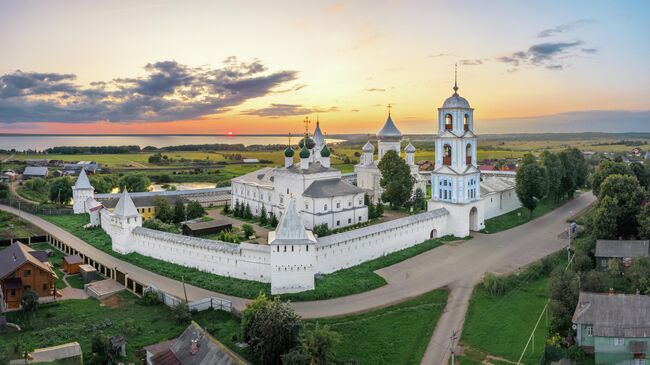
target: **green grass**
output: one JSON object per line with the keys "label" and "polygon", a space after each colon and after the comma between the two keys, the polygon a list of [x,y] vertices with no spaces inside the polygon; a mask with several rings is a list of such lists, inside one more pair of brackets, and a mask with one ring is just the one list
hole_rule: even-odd
{"label": "green grass", "polygon": [[[528,209],[522,207],[513,211],[493,218],[487,219],[485,222],[485,229],[481,232],[488,233],[496,233],[530,222]],[[532,219],[534,219],[546,214],[564,203],[565,202],[555,203],[550,199],[544,198],[538,202],[537,207],[533,210]]]}
{"label": "green grass", "polygon": [[37,202],[45,202],[49,201],[49,199],[47,191],[41,192],[29,189],[23,186],[18,186],[16,189],[16,193],[23,198]]}
{"label": "green grass", "polygon": [[24,238],[36,235],[41,235],[42,231],[15,215],[0,210],[0,239]]}
{"label": "green grass", "polygon": [[319,300],[356,294],[374,289],[386,285],[386,281],[380,276],[373,272],[384,267],[390,266],[435,248],[441,245],[441,240],[428,240],[419,244],[358,265],[350,268],[340,270],[324,276],[316,281],[316,289],[299,293],[282,295],[282,298],[297,301]]}
{"label": "green grass", "polygon": [[84,285],[85,283],[83,279],[80,274],[74,274],[76,275],[68,276],[66,279],[70,285],[70,287],[78,289],[84,289]]}
{"label": "green grass", "polygon": [[[488,355],[500,357],[516,362],[519,358],[538,319],[548,299],[548,282],[550,272],[556,267],[562,267],[566,264],[564,253],[560,252],[531,265],[519,275],[512,275],[507,278],[507,290],[503,296],[491,296],[481,283],[476,286],[472,295],[464,325],[461,342],[465,347],[467,356],[471,361],[480,362]],[[545,314],[535,332],[534,341],[534,353],[531,344],[522,360],[523,364],[536,364],[543,352],[548,330],[548,325]]]}
{"label": "green grass", "polygon": [[62,261],[64,254],[60,251],[47,243],[40,243],[29,246],[35,250],[45,250],[50,249],[53,254],[47,259],[52,266],[58,278],[56,281],[56,288],[61,289],[67,287],[66,283],[63,280],[64,274],[62,270],[63,265]]}
{"label": "green grass", "polygon": [[[94,299],[61,301],[54,304],[40,306],[32,318],[26,319],[20,311],[7,313],[7,321],[17,323],[24,329],[20,332],[7,332],[0,342],[0,352],[4,351],[14,358],[21,357],[13,353],[13,345],[21,342],[23,350],[53,346],[75,341],[79,342],[85,357],[89,356],[91,351],[90,344],[94,335],[100,331],[108,336],[126,334],[127,356],[129,361],[136,361],[136,351],[144,346],[178,337],[188,324],[178,325],[173,319],[170,309],[163,305],[149,306],[138,305],[134,295],[125,292],[118,294],[123,304],[118,308],[100,306],[100,302]],[[233,334],[239,333],[239,320],[229,313],[221,311],[205,311],[193,316],[194,320],[208,330],[220,341],[235,351],[241,351],[233,342]],[[136,329],[125,334],[125,325]],[[251,357],[247,351],[242,351],[242,355],[246,358]]]}
{"label": "green grass", "polygon": [[392,306],[366,313],[330,319],[309,320],[310,325],[316,322],[327,325],[341,336],[341,341],[336,349],[338,358],[345,361],[350,360],[360,364],[419,364],[438,320],[446,303],[448,294],[446,290],[435,290],[412,299]]}
{"label": "green grass", "polygon": [[[82,228],[88,221],[88,217],[84,215],[60,215],[58,216],[40,216],[44,219],[59,226],[93,246],[113,256],[158,274],[177,280],[184,279],[188,284],[225,294],[246,298],[254,298],[261,292],[270,295],[270,284],[221,276],[152,258],[135,253],[124,255],[112,251],[110,238],[100,227]],[[372,271],[389,266],[432,249],[440,245],[442,241],[451,239],[443,238],[438,240],[429,240],[415,246],[401,250],[351,268],[341,270],[324,276],[316,281],[316,289],[302,293],[282,295],[283,298],[299,301],[315,300],[333,298],[355,294],[374,289],[386,284],[385,280]]]}

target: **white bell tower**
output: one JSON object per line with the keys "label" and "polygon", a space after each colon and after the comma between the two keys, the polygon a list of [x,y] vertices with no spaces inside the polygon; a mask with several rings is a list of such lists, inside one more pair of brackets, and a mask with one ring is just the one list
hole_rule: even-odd
{"label": "white bell tower", "polygon": [[88,198],[93,197],[94,199],[94,189],[91,185],[87,176],[84,168],[82,168],[80,173],[75,184],[72,188],[73,198],[73,210],[74,214],[79,214],[86,213],[85,203]]}
{"label": "white bell tower", "polygon": [[477,231],[484,228],[484,214],[482,202],[480,198],[480,172],[477,167],[476,153],[477,149],[477,138],[473,131],[473,110],[467,100],[458,94],[457,78],[455,76],[454,91],[453,95],[445,100],[442,107],[438,109],[438,131],[436,137],[436,154],[435,169],[432,174],[432,198],[429,202],[429,210],[443,207],[450,211],[451,218],[450,231],[455,235],[460,237],[467,236],[470,230]]}

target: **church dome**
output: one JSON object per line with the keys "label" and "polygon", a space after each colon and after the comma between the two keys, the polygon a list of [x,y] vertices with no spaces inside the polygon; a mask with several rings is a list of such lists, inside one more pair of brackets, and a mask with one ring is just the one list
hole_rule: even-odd
{"label": "church dome", "polygon": [[294,155],[294,151],[289,145],[284,151],[285,158],[286,157],[293,157]]}
{"label": "church dome", "polygon": [[469,102],[464,98],[460,96],[456,93],[454,93],[451,97],[447,98],[443,104],[442,108],[470,108]]}
{"label": "church dome", "polygon": [[320,153],[321,155],[321,157],[330,157],[330,151],[326,144],[324,146]]}
{"label": "church dome", "polygon": [[[313,139],[311,137],[307,136],[299,141],[299,145],[301,148],[306,146],[304,145],[306,145],[307,149],[313,149],[315,145],[315,143]],[[305,142],[305,138],[306,138],[306,143]]]}
{"label": "church dome", "polygon": [[303,146],[299,154],[300,158],[309,158],[310,156],[310,152],[308,148],[305,147],[307,146]]}
{"label": "church dome", "polygon": [[325,143],[325,139],[323,134],[320,128],[319,121],[317,121],[316,124],[316,128],[313,135],[313,139],[316,144],[320,146],[324,145]]}
{"label": "church dome", "polygon": [[372,145],[369,140],[362,148],[362,151],[370,153],[370,152],[374,152],[375,149],[373,145]]}
{"label": "church dome", "polygon": [[415,153],[416,151],[415,147],[410,143],[409,143],[405,149],[405,152],[408,153]]}
{"label": "church dome", "polygon": [[380,140],[401,139],[402,135],[398,128],[397,128],[392,120],[390,113],[382,129],[378,133],[377,131],[377,136]]}

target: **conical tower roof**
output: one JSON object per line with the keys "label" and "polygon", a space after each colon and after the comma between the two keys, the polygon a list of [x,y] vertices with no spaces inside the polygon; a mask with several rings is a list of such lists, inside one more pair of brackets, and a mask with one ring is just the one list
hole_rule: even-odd
{"label": "conical tower roof", "polygon": [[325,139],[323,134],[320,128],[319,122],[318,120],[316,124],[316,128],[314,131],[313,135],[313,139],[317,146],[323,146],[325,143]]}
{"label": "conical tower roof", "polygon": [[308,233],[303,224],[302,219],[299,214],[296,207],[294,198],[290,198],[288,203],[275,231],[275,240],[310,240]]}
{"label": "conical tower roof", "polygon": [[383,140],[400,139],[402,135],[398,128],[397,128],[389,114],[387,119],[382,129],[378,133],[377,131],[377,136],[379,140]]}
{"label": "conical tower roof", "polygon": [[74,185],[75,189],[93,189],[92,185],[90,184],[89,180],[85,171],[86,170],[82,168],[77,180]]}
{"label": "conical tower roof", "polygon": [[133,217],[139,215],[139,214],[135,205],[126,188],[125,188],[113,212],[116,215],[120,217],[126,217],[124,218]]}
{"label": "conical tower roof", "polygon": [[407,153],[415,153],[416,151],[415,147],[409,142],[410,143],[406,146],[405,151]]}

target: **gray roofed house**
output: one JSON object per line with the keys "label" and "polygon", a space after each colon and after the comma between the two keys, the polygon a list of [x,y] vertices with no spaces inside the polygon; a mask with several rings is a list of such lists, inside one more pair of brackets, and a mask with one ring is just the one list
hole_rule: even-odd
{"label": "gray roofed house", "polygon": [[[215,339],[195,322],[192,322],[184,332],[176,339],[167,343],[163,346],[147,346],[147,363],[153,365],[240,365],[248,363],[227,347]],[[149,350],[156,350],[160,352],[150,355]]]}
{"label": "gray roofed house", "polygon": [[38,177],[39,178],[46,178],[48,175],[48,169],[47,167],[39,166],[27,166],[24,170],[22,176],[23,174],[23,179],[25,180]]}
{"label": "gray roofed house", "polygon": [[642,295],[613,294],[581,292],[579,299],[572,321],[575,325],[577,333],[576,339],[579,346],[589,353],[595,353],[596,364],[613,364],[632,363],[633,358],[647,358],[650,345],[650,296]]}
{"label": "gray roofed house", "polygon": [[315,181],[301,194],[305,197],[316,198],[326,198],[345,195],[359,194],[364,193],[364,190],[340,179],[330,179]]}
{"label": "gray roofed house", "polygon": [[640,256],[650,257],[650,240],[597,240],[595,255],[597,263],[597,268],[606,270],[609,259],[619,259],[624,265],[629,266],[634,258]]}

